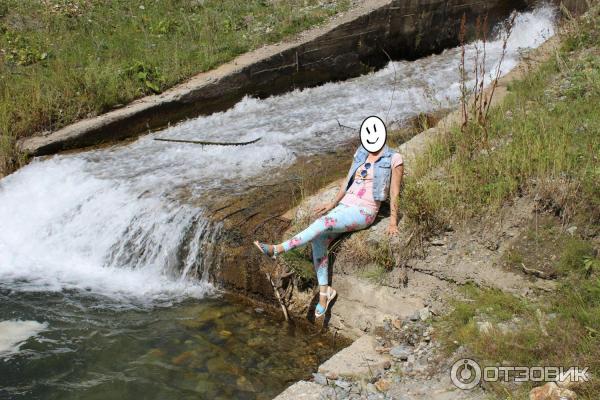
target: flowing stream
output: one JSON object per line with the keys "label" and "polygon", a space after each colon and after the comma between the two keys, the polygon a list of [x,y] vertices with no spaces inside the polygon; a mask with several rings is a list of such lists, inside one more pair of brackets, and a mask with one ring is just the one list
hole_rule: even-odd
{"label": "flowing stream", "polygon": [[[237,197],[250,187],[273,182],[278,171],[293,164],[299,155],[317,155],[349,141],[356,132],[338,128],[337,122],[357,128],[365,117],[376,114],[388,121],[402,121],[420,113],[456,106],[460,93],[459,74],[460,48],[411,62],[394,62],[378,72],[350,80],[263,99],[245,98],[230,110],[189,120],[129,143],[90,151],[53,156],[37,160],[0,181],[0,398],[270,398],[293,380],[303,377],[334,350],[321,338],[312,338],[273,322],[254,310],[223,297],[208,279],[210,269],[218,266],[219,254],[215,251],[223,226],[210,220],[208,206],[218,199]],[[536,48],[554,33],[554,10],[543,7],[518,15],[501,69],[503,75],[516,65],[525,49]],[[239,147],[200,146],[153,141],[155,137],[217,141],[245,141],[262,137],[256,144]],[[498,40],[487,42],[487,71],[496,71],[503,44]],[[473,59],[474,44],[467,47],[467,62]]]}

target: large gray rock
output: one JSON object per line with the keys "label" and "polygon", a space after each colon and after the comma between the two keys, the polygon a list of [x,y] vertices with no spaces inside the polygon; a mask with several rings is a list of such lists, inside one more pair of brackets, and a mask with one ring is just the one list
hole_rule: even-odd
{"label": "large gray rock", "polygon": [[366,335],[353,342],[349,347],[342,350],[333,356],[319,367],[318,371],[323,374],[334,372],[340,377],[357,378],[368,375],[370,371],[377,365],[381,365],[386,361],[390,360],[389,355],[379,354],[374,350],[377,345],[374,337]]}

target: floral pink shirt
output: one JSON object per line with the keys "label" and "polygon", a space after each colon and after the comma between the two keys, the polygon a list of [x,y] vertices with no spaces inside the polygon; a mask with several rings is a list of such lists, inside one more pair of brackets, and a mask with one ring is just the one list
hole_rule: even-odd
{"label": "floral pink shirt", "polygon": [[[348,206],[363,207],[370,209],[377,214],[381,201],[375,201],[373,195],[373,174],[374,168],[372,167],[367,170],[367,174],[364,179],[359,173],[365,168],[362,164],[357,170],[352,184],[340,202],[340,203]],[[394,153],[391,159],[392,168],[395,168],[403,164],[403,157],[398,153]]]}

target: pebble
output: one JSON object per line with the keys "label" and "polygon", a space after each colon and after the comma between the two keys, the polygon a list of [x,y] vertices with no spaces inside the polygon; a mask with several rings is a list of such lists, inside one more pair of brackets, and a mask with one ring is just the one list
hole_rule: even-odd
{"label": "pebble", "polygon": [[313,373],[313,378],[314,382],[320,385],[326,386],[328,384],[326,376],[320,373]]}
{"label": "pebble", "polygon": [[345,390],[341,388],[337,387],[335,388],[336,398],[344,399],[348,397],[349,393]]}
{"label": "pebble", "polygon": [[385,379],[380,379],[373,385],[381,392],[385,392],[389,390],[391,386],[391,382]]}
{"label": "pebble", "polygon": [[335,385],[345,390],[350,390],[352,383],[344,380],[338,379],[335,381]]}
{"label": "pebble", "polygon": [[490,333],[493,329],[493,325],[488,321],[478,321],[477,323],[477,327],[480,333],[486,334]]}
{"label": "pebble", "polygon": [[325,375],[328,380],[334,380],[338,379],[338,373],[331,371]]}
{"label": "pebble", "polygon": [[378,392],[377,389],[374,384],[370,383],[368,383],[366,388],[368,393],[376,393]]}
{"label": "pebble", "polygon": [[391,332],[392,330],[392,324],[390,319],[386,319],[382,322],[384,322],[384,330],[387,332]]}
{"label": "pebble", "polygon": [[422,321],[426,321],[431,316],[431,312],[430,311],[427,307],[422,309],[419,312],[419,316]]}
{"label": "pebble", "polygon": [[372,325],[370,321],[366,320],[362,320],[359,325],[359,329],[363,331],[363,332],[367,332],[371,330]]}
{"label": "pebble", "polygon": [[402,361],[406,361],[411,353],[412,353],[412,349],[408,346],[404,345],[394,346],[390,351],[390,355],[393,357]]}

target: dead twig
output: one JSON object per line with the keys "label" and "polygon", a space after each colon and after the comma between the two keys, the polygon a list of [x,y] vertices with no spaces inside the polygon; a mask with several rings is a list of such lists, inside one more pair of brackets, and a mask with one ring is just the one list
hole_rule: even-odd
{"label": "dead twig", "polygon": [[510,18],[505,25],[506,32],[506,36],[503,38],[503,42],[501,56],[496,69],[495,75],[488,99],[487,104],[484,111],[483,120],[487,121],[488,116],[494,94],[497,87],[498,83],[501,73],[501,68],[505,57],[507,52],[507,48],[508,42],[514,27],[517,14],[514,11]]}
{"label": "dead twig", "polygon": [[526,267],[523,263],[521,263],[521,267],[524,273],[535,276],[542,279],[553,279],[556,275],[552,273],[546,273],[546,272],[531,268]]}
{"label": "dead twig", "polygon": [[244,142],[217,142],[207,141],[185,140],[181,139],[161,138],[154,138],[155,141],[186,143],[204,145],[230,146],[239,146],[252,144],[257,142],[263,138],[258,138],[250,141]]}
{"label": "dead twig", "polygon": [[387,125],[389,121],[388,120],[389,115],[393,102],[393,100],[396,88],[397,77],[397,73],[395,65],[389,54],[387,53],[383,47],[381,47],[381,49],[388,59],[390,64],[392,65],[394,72],[394,80],[393,89],[391,94],[390,101],[386,115],[385,122],[386,126]]}
{"label": "dead twig", "polygon": [[342,128],[350,129],[355,131],[359,131],[357,130],[359,129],[355,128],[341,124],[339,120],[336,117],[336,121],[337,121],[339,127]]}

